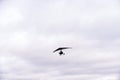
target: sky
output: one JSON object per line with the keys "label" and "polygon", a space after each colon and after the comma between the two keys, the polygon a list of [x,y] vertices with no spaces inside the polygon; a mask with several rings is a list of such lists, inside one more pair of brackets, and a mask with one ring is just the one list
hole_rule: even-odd
{"label": "sky", "polygon": [[[0,80],[120,80],[120,48],[119,50],[120,44],[120,33],[119,29],[120,23],[120,0],[0,0]],[[65,50],[66,55],[60,57],[59,54],[53,52],[55,49],[63,46],[73,47],[71,48],[73,49]]]}

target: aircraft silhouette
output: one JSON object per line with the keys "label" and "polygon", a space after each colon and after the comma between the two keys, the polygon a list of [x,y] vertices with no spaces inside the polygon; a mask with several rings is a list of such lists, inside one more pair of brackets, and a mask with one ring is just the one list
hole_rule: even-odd
{"label": "aircraft silhouette", "polygon": [[59,54],[61,55],[65,55],[65,52],[64,54],[62,50],[67,49],[71,49],[71,47],[61,47],[59,48],[58,48],[52,52],[55,53],[56,51],[60,51]]}

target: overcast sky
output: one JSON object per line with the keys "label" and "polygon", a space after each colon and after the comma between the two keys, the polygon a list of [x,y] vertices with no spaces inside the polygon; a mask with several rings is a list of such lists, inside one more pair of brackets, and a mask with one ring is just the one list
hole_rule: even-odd
{"label": "overcast sky", "polygon": [[[0,80],[118,80],[120,76],[120,36],[120,0],[0,0]],[[68,46],[73,48],[65,51],[66,55],[64,56],[60,56],[56,53],[52,53],[54,49],[63,46]]]}

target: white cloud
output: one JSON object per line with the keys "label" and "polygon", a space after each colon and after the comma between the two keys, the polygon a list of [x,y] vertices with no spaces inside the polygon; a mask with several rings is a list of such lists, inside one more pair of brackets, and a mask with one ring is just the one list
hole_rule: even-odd
{"label": "white cloud", "polygon": [[23,19],[23,17],[18,8],[14,7],[10,5],[6,5],[5,3],[5,7],[4,5],[2,9],[1,8],[0,19],[0,23],[1,27],[7,27],[11,25],[13,25],[11,26],[15,25]]}
{"label": "white cloud", "polygon": [[[18,79],[23,80],[23,79],[34,80],[45,80],[49,79],[54,80],[62,80],[67,79],[74,80],[78,80],[82,79],[87,80],[102,80],[111,79],[117,80],[117,75],[116,75],[118,71],[120,66],[119,61],[119,51],[120,53],[119,46],[119,40],[120,36],[119,31],[120,22],[119,24],[120,16],[119,18],[120,12],[120,7],[117,0],[93,0],[91,1],[87,0],[81,1],[83,0],[65,0],[57,1],[51,0],[53,1],[45,0],[36,1],[30,0],[19,0],[15,1],[15,0],[8,1],[6,0],[0,8],[0,49],[1,47],[0,63],[3,67],[2,72],[5,73],[3,77],[9,80],[14,80]],[[59,46],[69,46],[73,47],[73,49],[65,51],[66,55],[61,57],[57,54],[53,54],[52,51]]]}

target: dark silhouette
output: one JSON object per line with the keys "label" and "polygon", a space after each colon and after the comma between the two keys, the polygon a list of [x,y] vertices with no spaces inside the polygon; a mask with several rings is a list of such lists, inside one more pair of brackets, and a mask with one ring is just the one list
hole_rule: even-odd
{"label": "dark silhouette", "polygon": [[71,49],[71,47],[61,47],[53,51],[54,52],[65,49]]}
{"label": "dark silhouette", "polygon": [[59,52],[60,56],[63,55],[65,55],[65,52],[64,54],[62,50]]}
{"label": "dark silhouette", "polygon": [[65,49],[71,49],[71,47],[61,47],[53,51],[54,54],[56,51],[61,51],[59,52],[60,56],[63,55],[65,55],[65,52],[64,54],[62,50]]}

